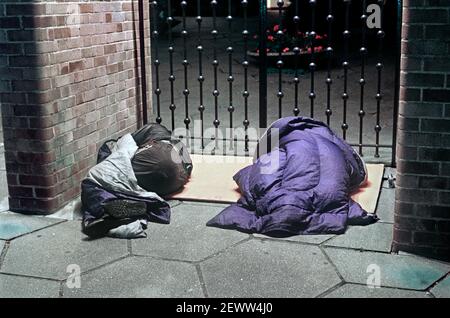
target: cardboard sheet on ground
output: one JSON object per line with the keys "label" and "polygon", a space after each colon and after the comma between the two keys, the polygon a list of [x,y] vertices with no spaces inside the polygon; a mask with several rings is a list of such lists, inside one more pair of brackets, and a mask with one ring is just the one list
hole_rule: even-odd
{"label": "cardboard sheet on ground", "polygon": [[[189,181],[182,190],[170,196],[171,199],[175,199],[193,201],[204,201],[222,203],[234,203],[239,199],[240,195],[238,188],[232,177],[236,172],[252,163],[252,157],[221,156],[199,155],[191,155],[194,167]],[[368,174],[368,182],[355,193],[351,197],[362,206],[368,213],[374,213],[376,208],[378,198],[381,186],[384,169],[384,164],[367,164]]]}

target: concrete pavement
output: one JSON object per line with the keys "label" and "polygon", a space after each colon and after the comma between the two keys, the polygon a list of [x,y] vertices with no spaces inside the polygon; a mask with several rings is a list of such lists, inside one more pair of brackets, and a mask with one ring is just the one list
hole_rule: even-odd
{"label": "concrete pavement", "polygon": [[[172,201],[173,211],[171,225],[149,224],[146,239],[126,240],[106,238],[91,241],[80,232],[80,223],[77,215],[69,220],[54,217],[24,216],[6,212],[0,214],[0,297],[257,297],[450,297],[450,264],[410,255],[389,253],[392,236],[392,207],[385,204],[393,201],[394,189],[390,189],[384,182],[377,212],[381,219],[378,223],[364,227],[350,227],[344,235],[297,236],[283,239],[271,238],[260,235],[249,235],[233,231],[206,227],[204,223],[226,206],[221,204]],[[80,272],[79,286],[73,275],[78,268]],[[378,284],[379,288],[369,288]]]}

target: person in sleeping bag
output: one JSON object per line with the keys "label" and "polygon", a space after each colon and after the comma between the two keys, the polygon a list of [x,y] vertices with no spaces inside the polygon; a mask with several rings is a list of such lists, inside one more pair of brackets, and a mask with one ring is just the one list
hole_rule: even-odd
{"label": "person in sleeping bag", "polygon": [[[239,187],[241,194],[241,198],[209,221],[206,225],[227,229],[234,229],[248,233],[260,233],[272,236],[281,237],[303,234],[339,234],[344,233],[348,225],[366,225],[378,221],[377,217],[364,211],[360,205],[351,199],[351,193],[367,180],[367,172],[364,162],[352,147],[332,132],[325,123],[306,117],[286,117],[275,121],[267,130],[259,142],[258,149],[267,148],[266,152],[260,151],[255,154],[253,164],[237,172],[233,178]],[[267,147],[269,139],[272,143]]]}

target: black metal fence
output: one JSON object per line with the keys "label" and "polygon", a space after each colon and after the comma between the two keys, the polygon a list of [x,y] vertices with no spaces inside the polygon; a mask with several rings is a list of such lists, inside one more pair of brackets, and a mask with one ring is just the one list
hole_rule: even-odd
{"label": "black metal fence", "polygon": [[[349,139],[349,127],[355,131],[349,143],[356,147],[361,155],[366,155],[366,149],[372,149],[374,161],[379,160],[381,148],[389,150],[389,160],[395,165],[396,124],[398,97],[400,15],[401,1],[397,1],[389,10],[390,17],[385,17],[385,1],[347,0],[291,1],[288,15],[285,1],[277,1],[275,8],[267,9],[267,0],[211,0],[206,7],[202,0],[149,1],[151,11],[153,103],[156,122],[164,124],[173,130],[183,126],[186,141],[199,139],[202,151],[207,141],[214,140],[216,150],[220,141],[242,142],[247,153],[252,139],[247,132],[252,125],[262,128],[267,127],[268,121],[288,115],[305,116],[321,119],[331,126],[339,124],[333,129],[345,139]],[[393,54],[392,65],[393,72],[384,77],[384,68],[386,33],[384,26],[393,16],[395,21],[390,26],[389,52]],[[369,3],[379,5],[381,28],[368,29],[367,20],[371,12],[366,11]],[[393,98],[387,102],[383,100],[384,79],[393,79]],[[220,135],[219,130],[225,126],[231,129],[241,127],[245,134],[242,139],[233,135]],[[380,138],[385,118],[389,118],[390,137]],[[258,11],[249,18],[249,3],[258,2]],[[201,126],[195,132],[192,128],[194,115]],[[214,136],[205,136],[205,130],[210,127],[215,130]],[[358,88],[348,92],[357,75]],[[371,106],[373,119],[370,124],[366,118]],[[181,30],[175,32],[173,26],[179,22]],[[333,75],[339,80],[339,85],[334,84]],[[372,136],[367,130],[367,125],[371,125]],[[355,13],[359,22],[359,27],[355,25]],[[290,48],[284,46],[288,37]],[[275,107],[276,116],[269,115]],[[318,95],[323,98],[321,102],[317,102]],[[269,24],[268,13],[273,21]],[[287,91],[290,99],[285,101]],[[207,88],[205,81],[211,81]],[[250,95],[256,97],[250,102]],[[267,35],[273,31],[274,36]],[[353,106],[349,109],[350,100]]]}

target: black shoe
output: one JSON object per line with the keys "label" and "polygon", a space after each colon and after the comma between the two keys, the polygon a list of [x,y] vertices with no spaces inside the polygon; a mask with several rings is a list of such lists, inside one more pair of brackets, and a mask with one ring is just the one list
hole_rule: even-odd
{"label": "black shoe", "polygon": [[122,200],[118,199],[109,201],[104,205],[106,213],[115,218],[133,218],[138,217],[145,216],[147,211],[147,207],[145,202],[142,202],[130,200]]}

